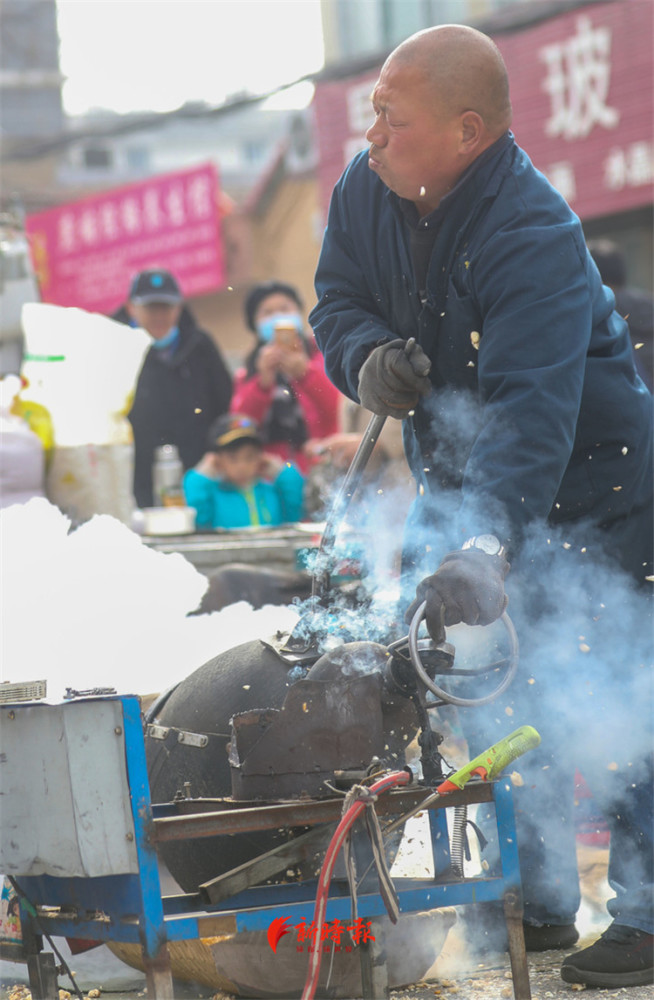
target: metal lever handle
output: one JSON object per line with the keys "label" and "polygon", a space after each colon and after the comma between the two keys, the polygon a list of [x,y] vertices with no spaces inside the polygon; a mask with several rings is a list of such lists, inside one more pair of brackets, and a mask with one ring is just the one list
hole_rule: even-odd
{"label": "metal lever handle", "polygon": [[[385,416],[374,414],[371,418],[345,476],[331,509],[322,537],[317,555],[315,572],[312,583],[312,597],[323,598],[329,589],[330,581],[330,571],[325,553],[333,548],[338,527],[360,482],[375,445],[386,420]],[[408,338],[404,349],[407,354],[411,354],[415,346],[415,338]]]}
{"label": "metal lever handle", "polygon": [[329,563],[339,525],[359,484],[386,418],[375,414],[370,420],[332,506],[320,543],[316,559],[316,568],[312,582],[312,597],[320,599],[324,597],[329,590],[331,578]]}

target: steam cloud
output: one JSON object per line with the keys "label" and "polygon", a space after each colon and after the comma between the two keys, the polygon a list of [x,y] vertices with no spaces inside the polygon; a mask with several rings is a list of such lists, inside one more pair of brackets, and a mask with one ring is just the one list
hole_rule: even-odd
{"label": "steam cloud", "polygon": [[[542,745],[517,762],[523,784],[513,790],[521,834],[532,850],[532,871],[522,873],[529,883],[541,883],[540,894],[527,908],[530,919],[547,921],[549,914],[573,917],[579,902],[576,871],[573,785],[576,768],[582,773],[599,807],[606,811],[613,830],[627,831],[616,879],[621,884],[648,879],[646,868],[652,856],[651,807],[646,800],[652,781],[652,748],[654,744],[654,640],[651,587],[642,588],[604,552],[602,533],[582,521],[554,526],[531,524],[507,579],[508,611],[520,640],[520,659],[516,678],[502,697],[478,709],[439,708],[433,718],[433,728],[463,728],[472,757],[522,724],[534,725],[542,735]],[[326,610],[308,603],[298,608],[301,619],[327,646],[352,639],[385,642],[407,633],[403,612],[421,578],[436,570],[444,553],[460,547],[459,496],[453,485],[464,467],[470,442],[479,428],[479,412],[466,395],[449,392],[440,397],[434,416],[438,431],[433,454],[443,488],[437,493],[430,492],[428,517],[409,516],[403,534],[416,555],[416,564],[401,593],[398,577],[389,571],[389,553],[397,553],[401,543],[403,513],[391,494],[380,497],[370,491],[357,494],[351,506],[355,512],[368,511],[359,541],[366,539],[363,599],[348,604],[338,595]],[[459,627],[447,631],[459,654],[486,664],[493,625],[488,629]],[[501,529],[501,511],[490,511],[482,488],[472,504]],[[468,697],[486,693],[482,686],[457,692],[457,680],[447,682],[450,690]]]}

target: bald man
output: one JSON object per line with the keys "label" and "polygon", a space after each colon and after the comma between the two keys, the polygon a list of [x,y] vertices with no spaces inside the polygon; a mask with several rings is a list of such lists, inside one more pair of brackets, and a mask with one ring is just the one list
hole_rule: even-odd
{"label": "bald man", "polygon": [[[527,780],[516,792],[527,949],[570,948],[579,937],[574,922],[580,900],[572,813],[574,766],[582,768],[611,829],[610,879],[617,896],[608,903],[613,922],[596,945],[568,956],[561,970],[564,980],[598,986],[630,986],[654,981],[651,717],[639,664],[651,662],[652,504],[652,398],[634,368],[628,331],[586,248],[579,220],[513,139],[507,70],[493,40],[469,27],[447,24],[414,34],[387,57],[373,91],[369,147],[351,161],[334,189],[316,279],[318,303],[309,317],[331,378],[342,392],[377,414],[403,420],[404,447],[419,489],[406,526],[404,571],[409,619],[422,605],[430,636],[441,642],[445,628],[459,623],[488,625],[501,616],[511,592],[511,612],[521,637],[521,670],[503,704],[459,712],[472,754],[506,733],[507,714],[540,729],[542,746],[520,763]],[[634,617],[628,635],[614,654],[602,629]],[[617,607],[620,595],[628,594],[625,612]],[[594,653],[581,661],[579,648]]]}

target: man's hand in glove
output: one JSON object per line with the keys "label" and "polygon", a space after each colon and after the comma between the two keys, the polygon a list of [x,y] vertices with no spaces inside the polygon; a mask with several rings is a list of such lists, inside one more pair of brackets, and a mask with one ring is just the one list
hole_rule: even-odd
{"label": "man's hand in glove", "polygon": [[362,406],[378,415],[403,419],[415,408],[421,395],[426,395],[432,386],[428,378],[431,362],[420,346],[416,342],[398,339],[389,343],[380,345],[373,350],[360,369],[358,385],[359,396]]}
{"label": "man's hand in glove", "polygon": [[422,580],[416,589],[416,598],[406,612],[405,621],[411,622],[419,606],[425,601],[425,621],[429,634],[437,644],[445,640],[445,627],[462,622],[469,625],[488,625],[501,616],[509,602],[504,590],[504,579],[510,567],[503,555],[489,555],[477,549],[468,549],[447,554],[436,572]]}

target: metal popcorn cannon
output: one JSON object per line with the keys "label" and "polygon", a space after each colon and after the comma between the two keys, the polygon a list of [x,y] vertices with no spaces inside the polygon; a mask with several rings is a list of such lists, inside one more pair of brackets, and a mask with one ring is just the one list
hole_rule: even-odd
{"label": "metal popcorn cannon", "polygon": [[[313,996],[386,998],[391,987],[419,981],[438,957],[458,904],[503,901],[516,999],[529,1000],[530,990],[523,935],[519,867],[510,781],[497,780],[503,768],[541,739],[530,726],[522,726],[457,771],[441,755],[442,735],[431,728],[430,710],[449,701],[462,705],[487,703],[509,684],[517,666],[517,641],[506,616],[487,645],[491,656],[469,655],[464,642],[436,644],[420,635],[423,607],[417,610],[407,635],[398,635],[394,622],[381,622],[378,641],[356,638],[359,595],[339,594],[330,586],[328,529],[316,570],[312,603],[292,634],[244,644],[218,655],[156,700],[142,720],[137,698],[87,692],[58,704],[30,701],[0,706],[0,745],[6,782],[0,867],[14,882],[27,935],[32,993],[36,1000],[55,995],[57,966],[38,941],[59,936],[106,942],[121,959],[146,970],[149,994],[157,1000],[173,997],[172,974],[246,997],[312,1000]],[[466,808],[482,803],[494,805],[500,862],[479,875],[468,876],[464,863]],[[427,812],[432,873],[399,877],[390,871],[407,821],[421,810]],[[165,895],[157,860],[162,859],[183,891]],[[48,823],[25,826],[25,816],[47,815]],[[30,811],[18,806],[30,790]],[[349,472],[343,489],[354,490]]]}
{"label": "metal popcorn cannon", "polygon": [[[455,648],[418,638],[422,609],[415,615],[408,634],[391,643],[357,641],[352,634],[367,613],[360,606],[352,624],[351,607],[362,599],[359,592],[344,599],[332,589],[330,568],[337,526],[358,483],[385,419],[373,416],[334,505],[322,538],[314,572],[312,603],[291,636],[280,635],[276,640],[247,642],[214,657],[154,703],[147,715],[146,746],[151,789],[154,802],[231,796],[235,800],[277,801],[284,799],[324,798],[375,771],[406,766],[406,749],[419,733],[424,779],[444,780],[444,763],[437,749],[442,737],[432,731],[427,710],[447,702],[475,705],[491,700],[509,685],[519,662],[517,638],[507,615],[503,616],[509,650],[487,666],[454,668]],[[188,891],[287,838],[287,830],[273,836],[230,838],[196,844],[170,844],[162,852],[173,876]],[[464,699],[435,683],[437,676],[470,677],[486,685],[485,695]],[[296,867],[299,878],[306,876],[306,863]]]}
{"label": "metal popcorn cannon", "polygon": [[[455,670],[455,648],[416,638],[417,623],[408,638],[389,647],[373,642],[349,642],[306,662],[307,653],[290,653],[288,643],[245,643],[205,664],[150,710],[145,738],[152,799],[164,804],[171,823],[158,848],[171,873],[187,893],[199,893],[207,905],[226,906],[233,892],[256,892],[261,903],[276,900],[269,917],[287,914],[284,905],[320,883],[348,796],[362,802],[370,787],[394,774],[388,796],[374,792],[375,810],[384,816],[375,835],[357,825],[348,836],[352,859],[349,865],[335,860],[330,876],[332,890],[349,912],[350,893],[360,911],[374,916],[375,928],[384,909],[395,919],[418,910],[424,914],[452,903],[504,898],[517,997],[529,997],[519,898],[519,879],[509,783],[466,782],[477,774],[492,780],[511,761],[540,741],[537,732],[525,725],[454,775],[439,752],[442,736],[430,728],[429,708],[444,701],[431,698],[421,672],[435,689],[447,693],[432,679]],[[249,941],[247,934],[220,967],[244,996],[298,996],[307,960],[296,952],[286,954],[284,984],[277,993],[269,986],[274,956],[260,939]],[[429,807],[435,875],[405,900],[401,890],[388,875],[408,817]],[[464,878],[463,849],[467,805],[495,799],[503,871],[483,880]],[[436,949],[415,955],[412,975],[389,976],[388,962],[368,950],[362,988],[364,996],[385,996],[378,990],[422,977],[437,956],[443,938],[431,934]],[[516,664],[513,643],[507,657],[475,670],[474,677],[499,675],[502,689]],[[252,979],[251,950],[257,946],[268,961],[258,982]],[[352,995],[351,960],[336,979],[346,995]],[[457,806],[451,840],[442,805]],[[222,831],[209,835],[208,818],[221,813]],[[407,762],[407,747],[417,737],[419,759]],[[266,707],[254,707],[265,692]],[[414,945],[423,932],[413,929]]]}
{"label": "metal popcorn cannon", "polygon": [[[373,773],[407,765],[406,749],[419,734],[423,772],[429,780],[444,780],[446,766],[437,749],[443,737],[431,730],[427,709],[444,701],[427,699],[428,688],[414,667],[407,640],[389,647],[373,642],[348,642],[307,662],[307,654],[290,653],[288,646],[257,640],[224,652],[194,672],[152,707],[147,715],[146,748],[152,797],[155,802],[224,798],[257,802],[328,797]],[[172,843],[162,848],[163,857],[180,886],[190,892],[207,879],[244,863],[288,837],[287,830],[270,835],[204,840],[202,844]],[[433,648],[432,642],[419,640],[413,657],[433,687],[437,669],[450,673],[455,659],[453,646]],[[508,660],[494,661],[489,671],[509,676],[517,661],[513,652]],[[296,876],[302,878],[315,862],[299,863]]]}
{"label": "metal popcorn cannon", "polygon": [[[214,658],[160,698],[148,711],[145,741],[152,798],[180,819],[176,834],[160,844],[160,854],[184,891],[199,892],[208,903],[219,904],[236,888],[259,886],[264,893],[302,891],[319,880],[335,834],[342,798],[368,788],[382,775],[401,774],[394,784],[431,789],[429,802],[438,804],[433,788],[459,788],[438,748],[444,738],[431,727],[429,709],[447,703],[478,706],[493,699],[510,684],[518,663],[517,637],[506,614],[498,650],[489,663],[458,665],[455,646],[419,637],[423,608],[416,613],[408,634],[389,643],[355,640],[350,618],[344,628],[338,624],[344,605],[330,587],[329,555],[333,544],[334,524],[352,493],[384,419],[374,417],[341,491],[323,538],[315,572],[312,609],[291,636],[281,635],[268,642],[247,642]],[[335,863],[332,883],[355,898],[394,896],[388,872],[399,846],[407,816],[419,810],[405,801],[392,823],[380,826],[378,840],[357,826],[348,838],[351,854],[350,864]],[[436,850],[435,871],[464,887],[463,850],[466,802],[478,802],[476,785],[460,792],[451,848],[444,814],[429,813]],[[201,808],[279,817],[280,822],[235,833],[231,825],[221,834],[191,840],[182,818]],[[486,778],[495,776],[511,759],[540,742],[534,730],[524,726],[491,753],[493,764],[472,762],[465,779],[480,768]],[[528,994],[520,918],[516,855],[513,861],[510,915],[520,997]],[[287,956],[296,966],[295,981],[275,991],[252,994],[270,996],[296,995],[298,956]],[[378,961],[371,960],[364,975],[363,989],[384,977]],[[397,804],[408,792],[394,791],[387,798]],[[315,815],[331,816],[331,822],[315,824]],[[430,894],[420,905],[429,910],[434,904]],[[334,642],[334,632],[351,641]],[[484,689],[470,696],[471,685]],[[413,979],[427,971],[421,964]],[[239,965],[232,978],[245,974]],[[508,785],[499,791],[510,799]],[[427,968],[438,955],[431,952]]]}

